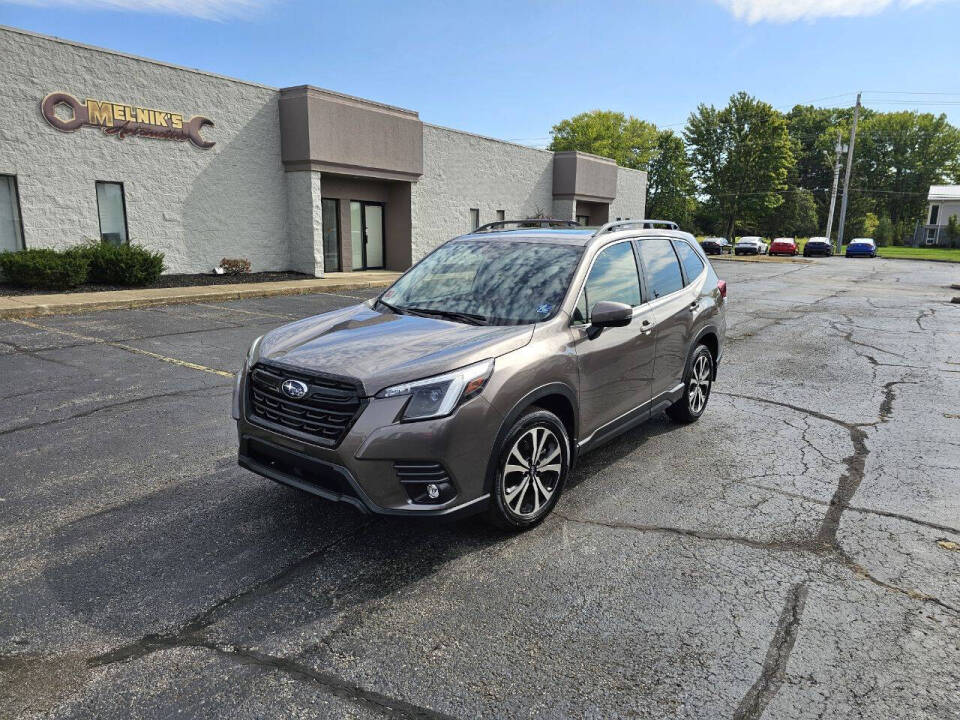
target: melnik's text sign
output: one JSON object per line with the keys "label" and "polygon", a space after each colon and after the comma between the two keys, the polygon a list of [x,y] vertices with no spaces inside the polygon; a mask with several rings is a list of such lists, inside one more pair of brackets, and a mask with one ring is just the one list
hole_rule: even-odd
{"label": "melnik's text sign", "polygon": [[[199,148],[211,148],[216,142],[205,140],[201,135],[201,128],[215,124],[207,118],[197,115],[185,121],[181,114],[109,102],[88,99],[83,103],[67,93],[57,92],[46,96],[41,103],[41,113],[51,126],[65,132],[71,132],[85,125],[102,128],[104,133],[122,138],[133,135],[138,136],[179,141],[188,141]],[[57,106],[64,106],[72,110],[72,118],[65,119],[57,114]]]}

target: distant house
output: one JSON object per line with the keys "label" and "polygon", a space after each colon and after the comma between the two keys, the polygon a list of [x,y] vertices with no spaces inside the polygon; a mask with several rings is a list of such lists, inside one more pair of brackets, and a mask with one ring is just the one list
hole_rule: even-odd
{"label": "distant house", "polygon": [[948,246],[951,242],[946,229],[950,217],[956,215],[960,222],[960,185],[936,185],[930,187],[928,195],[928,204],[926,221],[922,228],[920,243],[929,246]]}

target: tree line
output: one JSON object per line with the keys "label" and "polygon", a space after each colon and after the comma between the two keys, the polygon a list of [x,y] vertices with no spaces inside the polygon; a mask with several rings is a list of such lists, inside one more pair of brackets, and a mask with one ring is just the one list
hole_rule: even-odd
{"label": "tree line", "polygon": [[[595,110],[561,121],[552,128],[551,150],[578,150],[612,158],[622,166],[648,171],[647,217],[673,220],[692,233],[734,237],[748,234],[803,237],[825,233],[832,183],[837,140],[848,143],[853,109],[797,105],[786,114],[744,92],[738,92],[721,108],[700,103],[679,133],[619,112]],[[852,171],[845,237],[872,236],[881,244],[897,243],[912,235],[917,222],[924,222],[928,186],[960,182],[960,130],[947,122],[946,116],[913,111],[881,112],[861,107]],[[843,181],[842,169],[832,235],[836,234]]]}

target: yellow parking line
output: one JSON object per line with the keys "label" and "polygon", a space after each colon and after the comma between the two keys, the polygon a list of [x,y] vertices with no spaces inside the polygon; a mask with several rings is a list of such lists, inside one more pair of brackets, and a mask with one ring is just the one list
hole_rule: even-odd
{"label": "yellow parking line", "polygon": [[247,315],[269,317],[289,320],[292,319],[298,319],[302,317],[290,314],[283,314],[260,311],[254,311],[243,309],[223,306],[206,303],[191,303],[192,305],[197,306],[211,308],[229,312],[241,313]]}
{"label": "yellow parking line", "polygon": [[23,319],[10,318],[9,321],[35,329],[58,334],[93,343],[111,346],[125,351],[159,360],[167,363],[216,375],[231,378],[235,377],[235,373],[205,366],[145,350],[121,343],[84,335],[76,332],[46,326]]}

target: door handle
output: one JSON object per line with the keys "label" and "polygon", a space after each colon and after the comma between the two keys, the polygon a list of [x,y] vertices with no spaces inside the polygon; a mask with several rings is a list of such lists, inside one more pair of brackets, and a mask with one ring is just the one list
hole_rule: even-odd
{"label": "door handle", "polygon": [[652,331],[653,327],[650,320],[644,319],[641,324],[641,334],[645,335],[649,335]]}
{"label": "door handle", "polygon": [[688,308],[691,312],[696,311],[699,307],[700,303],[699,300],[691,303],[688,307]]}

